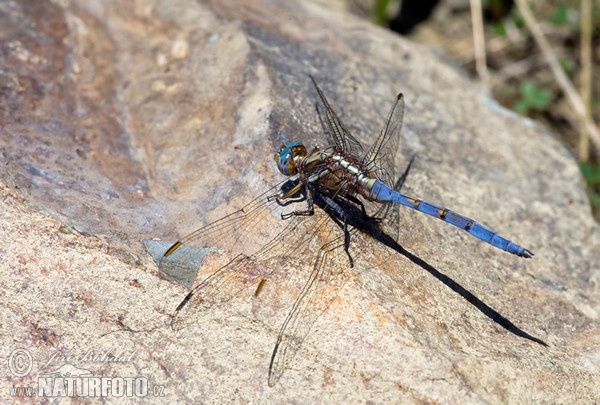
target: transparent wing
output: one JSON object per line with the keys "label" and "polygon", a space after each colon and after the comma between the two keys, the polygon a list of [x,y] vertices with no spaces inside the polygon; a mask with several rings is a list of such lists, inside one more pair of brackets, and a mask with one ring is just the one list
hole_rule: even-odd
{"label": "transparent wing", "polygon": [[[398,94],[390,111],[387,116],[386,123],[383,129],[376,140],[369,149],[364,157],[364,161],[368,168],[381,180],[395,189],[399,190],[402,186],[407,175],[412,161],[408,165],[403,175],[397,180],[395,170],[395,158],[399,144],[400,134],[402,126],[404,113],[404,99],[402,94]],[[381,220],[380,227],[390,236],[397,240],[399,233],[399,209],[397,204],[389,203],[382,204],[378,203],[367,202],[367,205],[372,205],[373,216]]]}
{"label": "transparent wing", "polygon": [[[339,225],[330,219],[322,231],[330,241],[319,249],[312,271],[309,277],[280,330],[269,368],[269,385],[274,386],[292,362],[294,357],[320,315],[328,309],[352,274],[346,265],[348,261],[344,249],[344,237]],[[383,232],[397,241],[399,228],[398,204],[381,204],[369,201],[365,201],[366,209],[376,213],[371,217],[363,217],[360,208],[340,197],[335,200],[349,217],[350,239],[349,250],[355,262],[362,262],[362,267],[373,263],[365,263],[363,257],[369,246],[369,237],[364,232]],[[400,191],[408,175],[413,160],[412,158],[403,173],[394,184],[394,189]],[[326,214],[320,209],[321,215],[330,215],[332,208],[325,207]]]}
{"label": "transparent wing", "polygon": [[248,231],[260,236],[260,230],[267,224],[277,224],[277,215],[280,210],[279,206],[273,198],[280,192],[285,182],[284,180],[265,192],[242,208],[189,234],[169,248],[160,261],[158,267],[171,266],[186,266],[195,253],[191,251],[185,251],[178,248],[182,245],[200,247],[216,247],[228,251],[236,249],[248,255],[256,251],[257,244],[247,243],[252,241],[248,239]]}
{"label": "transparent wing", "polygon": [[[172,327],[176,330],[182,329],[200,320],[210,308],[220,306],[228,302],[234,297],[250,287],[258,285],[261,280],[267,278],[276,267],[269,265],[268,258],[277,257],[284,253],[292,254],[292,246],[282,241],[293,241],[294,237],[295,219],[283,222],[285,226],[281,232],[254,255],[248,256],[241,253],[234,257],[231,261],[208,277],[189,293],[176,309],[172,317]],[[294,240],[299,244],[303,243],[302,238]]]}
{"label": "transparent wing", "polygon": [[[211,308],[221,306],[250,287],[258,285],[261,280],[269,277],[270,273],[281,266],[282,261],[292,265],[299,274],[306,274],[308,279],[297,302],[305,302],[304,297],[311,297],[308,307],[301,311],[293,309],[284,325],[295,325],[290,335],[292,341],[302,341],[321,312],[326,309],[338,293],[340,284],[330,274],[345,275],[343,265],[349,262],[343,249],[337,249],[343,234],[339,224],[322,209],[317,208],[313,216],[294,216],[285,220],[280,219],[281,212],[290,212],[294,208],[290,206],[281,207],[272,197],[274,190],[272,189],[243,208],[191,234],[182,240],[176,248],[161,261],[161,265],[178,263],[191,260],[190,251],[180,248],[187,245],[206,246],[207,239],[214,238],[210,245],[224,246],[237,254],[230,261],[209,276],[188,294],[175,311],[172,318],[172,328],[179,330],[199,321]],[[273,215],[275,210],[279,232],[266,241],[257,238],[266,220]],[[257,239],[262,246],[252,253],[238,253],[243,250],[247,251],[246,240]],[[234,232],[232,241],[217,242],[226,233]],[[319,278],[316,283],[312,275],[308,277],[311,268],[318,269]],[[322,291],[332,282],[332,286],[327,295]],[[176,257],[181,250],[182,256]]]}
{"label": "transparent wing", "polygon": [[378,178],[383,181],[391,187],[393,186],[396,180],[395,173],[395,158],[399,143],[400,134],[403,122],[404,110],[404,99],[402,94],[399,93],[388,115],[385,126],[376,140],[372,145],[364,157],[364,161],[372,171],[374,171]]}
{"label": "transparent wing", "polygon": [[[274,267],[268,266],[268,258],[289,255],[295,252],[295,244],[305,244],[311,233],[297,233],[299,218],[293,217],[285,221],[281,219],[282,212],[289,212],[292,208],[282,206],[275,201],[274,197],[286,191],[285,181],[269,190],[239,210],[199,229],[171,246],[159,262],[159,267],[164,273],[171,274],[189,272],[192,265],[194,271],[207,260],[205,256],[213,252],[221,253],[227,263],[210,275],[188,294],[175,311],[172,318],[173,329],[180,329],[192,323],[197,322],[203,313],[212,307],[222,305],[249,287],[258,283],[262,278],[266,278]],[[188,249],[189,245],[205,249]],[[218,261],[220,257],[207,259],[209,261]],[[306,204],[303,200],[297,203]],[[302,222],[308,218],[301,218]]]}
{"label": "transparent wing", "polygon": [[[322,240],[328,241],[318,249],[312,270],[301,292],[293,305],[280,330],[269,367],[269,386],[275,385],[289,366],[320,315],[326,311],[353,273],[348,267],[349,262],[344,247],[344,238],[340,218],[331,217],[333,208],[319,204],[320,209],[314,213],[328,218],[325,225],[320,227],[319,234]],[[365,233],[383,232],[396,240],[399,222],[397,205],[389,204],[380,204],[369,201],[365,202],[366,208],[376,209],[376,215],[372,217],[363,216],[361,208],[341,196],[335,198],[335,203],[347,214],[350,235],[349,250],[355,263],[360,263],[359,268],[371,267],[373,263],[368,261],[365,254],[372,242]],[[409,171],[410,164],[395,184],[396,189],[400,190]]]}
{"label": "transparent wing", "polygon": [[339,266],[338,255],[344,252],[343,248],[344,244],[342,235],[325,244],[319,251],[312,272],[309,277],[280,330],[270,362],[268,382],[270,386],[274,386],[288,367],[316,321],[321,314],[327,310],[342,288],[349,277],[349,271],[344,267]]}
{"label": "transparent wing", "polygon": [[310,76],[325,110],[325,115],[328,129],[329,143],[333,143],[343,151],[357,156],[362,156],[363,152],[362,144],[357,140],[345,129],[336,113],[333,111],[321,90],[318,86],[314,78]]}

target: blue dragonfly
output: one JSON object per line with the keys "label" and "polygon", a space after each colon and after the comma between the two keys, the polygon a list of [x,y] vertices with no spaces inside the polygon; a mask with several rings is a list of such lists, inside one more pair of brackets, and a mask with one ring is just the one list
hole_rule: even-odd
{"label": "blue dragonfly", "polygon": [[[312,79],[321,101],[325,107],[329,132],[336,144],[323,150],[315,148],[309,155],[305,146],[299,142],[295,141],[283,146],[275,156],[278,168],[286,176],[298,175],[300,182],[295,188],[281,198],[285,199],[302,187],[306,187],[308,207],[307,211],[295,211],[291,215],[312,215],[314,211],[311,194],[315,190],[330,198],[339,195],[346,197],[359,195],[367,200],[382,203],[397,203],[437,218],[466,231],[470,234],[500,249],[524,258],[532,258],[533,252],[501,236],[496,232],[473,220],[443,207],[418,199],[407,196],[393,189],[393,183],[387,183],[379,178],[389,178],[378,166],[377,156],[388,143],[392,143],[397,149],[397,140],[391,135],[399,136],[403,113],[403,95],[399,94],[390,113],[385,127],[382,133],[366,154],[362,157],[360,144],[345,130],[336,114],[334,113],[316,82]],[[337,207],[331,206],[337,212]]]}
{"label": "blue dragonfly", "polygon": [[[294,178],[282,181],[240,209],[195,231],[169,247],[160,260],[159,267],[166,272],[183,271],[204,262],[213,263],[212,253],[225,255],[218,268],[189,293],[178,306],[172,316],[172,327],[177,330],[199,321],[213,308],[223,306],[248,288],[257,286],[256,295],[274,270],[292,270],[306,273],[307,280],[280,329],[269,366],[268,383],[273,386],[288,367],[316,320],[330,305],[348,279],[356,260],[365,253],[365,228],[371,235],[380,232],[395,240],[399,234],[398,206],[403,205],[447,222],[500,249],[524,258],[533,257],[531,251],[501,236],[496,232],[464,216],[437,205],[404,195],[399,191],[406,173],[396,182],[394,164],[404,113],[404,100],[402,94],[398,95],[388,115],[384,128],[365,154],[362,146],[344,127],[313,78],[311,78],[322,105],[328,147],[324,149],[315,148],[309,153],[304,145],[296,141],[283,145],[274,157],[281,174]],[[301,204],[304,208],[290,209],[290,205]],[[190,245],[203,249],[188,249]]]}

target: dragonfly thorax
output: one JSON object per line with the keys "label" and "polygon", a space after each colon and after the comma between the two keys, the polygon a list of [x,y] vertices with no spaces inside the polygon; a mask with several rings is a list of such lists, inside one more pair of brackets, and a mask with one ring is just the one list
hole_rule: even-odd
{"label": "dragonfly thorax", "polygon": [[287,145],[282,145],[279,151],[274,155],[274,159],[277,163],[278,168],[280,172],[287,176],[292,176],[298,173],[298,169],[296,165],[297,158],[304,158],[307,154],[306,146],[297,141],[293,141]]}

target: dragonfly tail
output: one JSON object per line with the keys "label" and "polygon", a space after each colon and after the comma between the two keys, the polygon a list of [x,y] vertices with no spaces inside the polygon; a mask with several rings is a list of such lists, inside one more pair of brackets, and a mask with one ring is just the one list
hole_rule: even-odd
{"label": "dragonfly tail", "polygon": [[503,237],[496,232],[471,219],[445,208],[415,198],[409,197],[392,189],[380,180],[376,180],[373,186],[370,194],[370,198],[376,201],[385,202],[394,202],[411,208],[444,221],[466,231],[470,234],[498,248],[521,257],[530,258],[534,255],[531,251]]}

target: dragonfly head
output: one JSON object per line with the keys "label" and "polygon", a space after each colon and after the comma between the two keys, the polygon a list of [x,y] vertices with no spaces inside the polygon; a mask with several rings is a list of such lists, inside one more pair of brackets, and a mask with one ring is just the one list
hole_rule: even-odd
{"label": "dragonfly head", "polygon": [[280,172],[287,176],[292,176],[297,173],[297,169],[295,165],[296,161],[296,157],[303,157],[307,155],[306,147],[299,142],[294,141],[286,145],[282,145],[279,151],[274,155],[274,159],[277,163]]}

